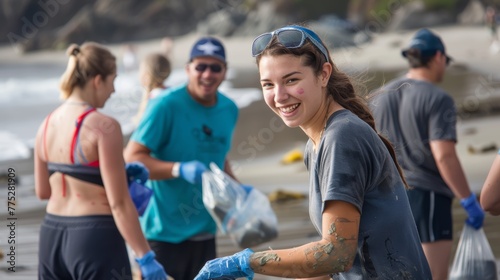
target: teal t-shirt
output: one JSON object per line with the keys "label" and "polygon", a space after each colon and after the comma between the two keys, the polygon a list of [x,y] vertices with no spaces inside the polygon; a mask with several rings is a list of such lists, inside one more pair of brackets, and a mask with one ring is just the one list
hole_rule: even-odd
{"label": "teal t-shirt", "polygon": [[[208,167],[209,163],[213,162],[223,169],[226,156],[230,149],[233,132],[238,118],[238,109],[234,102],[219,92],[217,94],[217,102],[214,106],[206,107],[193,100],[187,90],[187,85],[167,89],[149,102],[140,123],[130,139],[145,146],[151,151],[151,156],[160,160],[180,162],[195,160],[201,161]],[[217,226],[204,206],[202,199],[202,184],[194,185],[180,178],[164,180],[149,180],[147,184],[153,189],[154,193],[144,214],[140,219],[142,229],[147,239],[174,243],[178,243],[197,235],[210,234],[215,234]]]}

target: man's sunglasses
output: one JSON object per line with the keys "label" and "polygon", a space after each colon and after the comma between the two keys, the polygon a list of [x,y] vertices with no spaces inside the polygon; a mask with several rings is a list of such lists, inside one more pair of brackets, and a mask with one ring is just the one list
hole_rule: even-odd
{"label": "man's sunglasses", "polygon": [[205,72],[206,69],[209,68],[211,72],[215,73],[219,73],[222,71],[223,67],[219,64],[208,64],[200,63],[195,66],[195,70],[201,73]]}
{"label": "man's sunglasses", "polygon": [[451,63],[452,59],[452,58],[446,55],[446,64],[447,66]]}
{"label": "man's sunglasses", "polygon": [[271,41],[274,36],[276,36],[279,43],[281,43],[285,47],[290,49],[302,47],[307,39],[325,56],[327,62],[329,62],[328,56],[328,52],[321,42],[318,36],[312,31],[306,28],[299,26],[288,26],[275,30],[275,31],[262,34],[255,38],[252,45],[252,56],[255,57],[262,53],[267,47]]}

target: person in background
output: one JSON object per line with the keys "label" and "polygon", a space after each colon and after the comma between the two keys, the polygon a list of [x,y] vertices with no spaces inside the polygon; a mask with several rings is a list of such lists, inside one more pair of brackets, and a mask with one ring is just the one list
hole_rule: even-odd
{"label": "person in background", "polygon": [[135,45],[131,44],[125,44],[122,48],[123,51],[122,56],[122,64],[125,71],[125,72],[129,72],[137,69],[138,63],[137,51],[137,47]]}
{"label": "person in background", "polygon": [[496,8],[493,6],[489,6],[486,8],[485,17],[485,22],[490,32],[491,37],[490,52],[493,54],[497,54],[500,49],[498,37],[497,26],[497,15]]}
{"label": "person in background", "polygon": [[470,189],[456,152],[456,110],[453,98],[435,84],[442,82],[447,66],[451,59],[447,54],[443,43],[439,36],[427,29],[420,29],[414,36],[406,49],[401,54],[408,60],[410,69],[405,76],[396,78],[372,94],[370,104],[378,129],[394,144],[397,156],[411,189],[407,193],[423,247],[432,272],[434,280],[447,279],[453,242],[452,201],[454,196],[458,197],[468,216],[466,223],[477,229],[481,228],[485,216],[474,194]]}
{"label": "person in background", "polygon": [[494,41],[498,41],[497,24],[496,14],[496,10],[495,7],[491,6],[488,6],[486,10],[485,21],[487,26],[490,31],[492,42]]}
{"label": "person in background", "polygon": [[171,73],[171,67],[170,60],[165,56],[159,53],[153,53],[146,56],[142,61],[139,70],[140,81],[144,91],[142,97],[137,114],[134,117],[133,121],[136,126],[140,120],[149,100],[155,97],[166,88],[165,81]]}
{"label": "person in background", "polygon": [[496,156],[486,179],[482,188],[480,196],[480,203],[483,209],[491,214],[496,216],[500,215],[500,151],[499,149],[497,156]]}
{"label": "person in background", "polygon": [[230,176],[234,177],[227,158],[238,116],[238,109],[235,103],[218,90],[226,75],[227,67],[225,50],[221,41],[213,37],[201,37],[193,46],[185,69],[188,77],[187,84],[169,88],[150,101],[124,152],[126,162],[137,161],[144,163],[150,172],[149,186],[153,189],[154,194],[144,215],[140,220],[142,228],[150,245],[169,274],[176,280],[192,280],[206,261],[216,257],[216,224],[203,204],[201,178],[209,163],[213,162]]}
{"label": "person in background", "polygon": [[160,42],[161,48],[164,52],[165,55],[169,58],[171,57],[174,47],[174,40],[170,37],[167,36],[167,37],[162,38]]}
{"label": "person in background", "polygon": [[350,78],[336,67],[326,47],[317,34],[310,29],[301,26],[291,25],[259,36],[253,41],[252,54],[256,57],[265,103],[290,127],[300,127],[309,138],[305,148],[305,163],[310,175],[309,195],[311,220],[321,237],[317,240],[294,248],[254,252],[248,248],[231,256],[223,257],[207,262],[195,279],[231,279],[242,277],[252,279],[255,273],[286,278],[349,279],[431,279],[430,271],[422,249],[405,190],[405,182],[395,157],[391,144],[376,132],[373,119],[364,100],[357,96]]}
{"label": "person in background", "polygon": [[148,171],[136,164],[131,165],[130,172],[126,172],[125,164],[122,154],[122,135],[119,123],[114,119],[97,111],[96,108],[102,108],[114,90],[114,80],[116,76],[116,60],[109,50],[97,43],[89,42],[80,46],[73,44],[68,49],[69,60],[67,68],[62,77],[60,86],[62,98],[66,101],[44,119],[37,133],[34,153],[35,181],[36,196],[40,199],[49,199],[46,210],[47,212],[40,230],[38,279],[112,279],[116,276],[131,276],[130,264],[127,254],[125,242],[129,244],[135,253],[136,258],[145,279],[167,279],[164,268],[155,260],[155,255],[146,241],[139,225],[138,214],[127,189],[127,179],[135,180],[135,177],[143,177]]}

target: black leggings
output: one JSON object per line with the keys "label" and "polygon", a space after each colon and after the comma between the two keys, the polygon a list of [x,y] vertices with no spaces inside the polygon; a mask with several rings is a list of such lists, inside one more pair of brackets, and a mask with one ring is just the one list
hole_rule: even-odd
{"label": "black leggings", "polygon": [[156,258],[163,266],[168,275],[172,277],[176,280],[193,280],[197,274],[208,260],[213,260],[216,256],[216,245],[215,238],[202,241],[194,241],[188,240],[177,244],[157,241],[148,240],[151,248],[156,253]]}
{"label": "black leggings", "polygon": [[44,280],[51,279],[132,279],[130,264],[124,240],[119,232],[111,215],[78,216],[74,217],[46,214],[40,229],[38,279]]}

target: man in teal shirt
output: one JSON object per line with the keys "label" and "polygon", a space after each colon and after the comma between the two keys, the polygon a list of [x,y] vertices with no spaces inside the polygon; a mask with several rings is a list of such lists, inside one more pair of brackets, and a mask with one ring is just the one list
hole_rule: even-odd
{"label": "man in teal shirt", "polygon": [[187,84],[167,89],[156,97],[151,99],[137,128],[134,132],[125,151],[125,161],[142,161],[150,171],[149,186],[153,189],[154,194],[141,220],[141,226],[150,245],[170,276],[177,280],[190,280],[194,278],[205,262],[216,257],[216,246],[215,242],[216,224],[204,206],[202,199],[201,175],[210,162],[214,162],[227,173],[234,177],[226,157],[230,149],[232,137],[238,116],[238,109],[234,102],[218,91],[219,86],[225,78],[227,67],[224,47],[218,39],[211,37],[203,37],[194,44],[186,70],[188,77]]}

